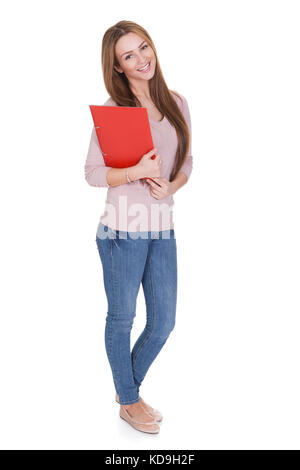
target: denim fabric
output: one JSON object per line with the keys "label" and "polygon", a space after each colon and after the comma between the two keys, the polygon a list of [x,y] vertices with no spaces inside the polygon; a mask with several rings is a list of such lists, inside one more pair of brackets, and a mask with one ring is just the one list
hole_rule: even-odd
{"label": "denim fabric", "polygon": [[[119,404],[131,404],[139,401],[139,390],[142,382],[150,366],[162,348],[175,325],[177,294],[177,250],[174,229],[156,232],[126,232],[112,229],[100,222],[97,230],[96,241],[102,265],[104,285],[108,304],[105,329],[105,343],[106,351],[112,372],[115,389],[119,396]],[[143,287],[146,305],[146,326],[130,351],[130,335],[136,311],[136,302],[141,282]]]}

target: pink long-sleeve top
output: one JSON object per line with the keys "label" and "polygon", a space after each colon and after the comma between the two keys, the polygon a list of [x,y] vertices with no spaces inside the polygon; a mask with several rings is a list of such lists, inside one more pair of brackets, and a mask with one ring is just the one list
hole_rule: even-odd
{"label": "pink long-sleeve top", "polygon": [[[100,222],[114,230],[133,232],[170,230],[174,228],[173,213],[174,200],[172,195],[159,200],[152,196],[150,190],[151,186],[147,183],[143,184],[140,180],[112,187],[107,184],[106,175],[111,167],[106,166],[101,151],[95,129],[93,126],[85,167],[85,178],[89,185],[96,187],[107,187],[107,192],[104,211],[100,217]],[[165,117],[159,122],[148,117],[153,141],[153,147],[156,147],[161,158],[162,162],[160,176],[169,180],[175,158],[178,141],[175,129]],[[185,118],[191,134],[191,119],[187,101],[183,95],[179,94],[181,99],[172,93]],[[190,146],[188,155],[180,170],[189,178],[193,168],[193,159]],[[110,98],[103,104],[107,106],[116,106],[116,102]]]}

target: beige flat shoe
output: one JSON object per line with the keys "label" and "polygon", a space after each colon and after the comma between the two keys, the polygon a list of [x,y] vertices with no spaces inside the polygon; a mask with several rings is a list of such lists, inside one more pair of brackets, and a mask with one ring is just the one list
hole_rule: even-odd
{"label": "beige flat shoe", "polygon": [[[154,419],[159,422],[162,422],[163,418],[162,414],[157,410],[153,408],[149,405],[140,397],[140,400],[141,404],[145,411],[153,415]],[[115,399],[117,403],[119,403],[118,398],[118,394],[116,394]]]}
{"label": "beige flat shoe", "polygon": [[[160,426],[156,423],[155,419],[153,419],[148,422],[141,422],[135,419],[131,416],[129,414],[125,407],[125,405],[120,405],[120,417],[124,420],[128,422],[129,424],[137,430],[147,433],[159,433],[160,429]],[[150,420],[150,415],[149,418]]]}

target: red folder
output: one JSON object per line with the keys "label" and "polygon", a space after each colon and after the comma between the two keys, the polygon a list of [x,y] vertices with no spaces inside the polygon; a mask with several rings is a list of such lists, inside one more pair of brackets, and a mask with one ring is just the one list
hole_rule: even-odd
{"label": "red folder", "polygon": [[[147,153],[154,148],[148,115],[147,108],[140,107],[107,106],[99,105],[89,105],[91,112],[99,144],[103,157],[106,166],[117,168],[123,168],[135,165],[139,162],[143,155]],[[155,159],[155,154],[150,158]]]}

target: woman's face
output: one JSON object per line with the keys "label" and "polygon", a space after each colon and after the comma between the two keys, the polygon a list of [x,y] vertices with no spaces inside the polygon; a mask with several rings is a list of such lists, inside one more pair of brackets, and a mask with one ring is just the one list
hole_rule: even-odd
{"label": "woman's face", "polygon": [[[119,72],[123,72],[127,76],[128,80],[148,80],[153,77],[155,71],[156,61],[153,49],[150,46],[147,41],[143,40],[140,36],[134,33],[130,32],[120,38],[117,42],[115,47],[116,55],[120,65],[119,67],[115,66],[115,69]],[[149,63],[150,64],[145,71],[139,69]]]}

